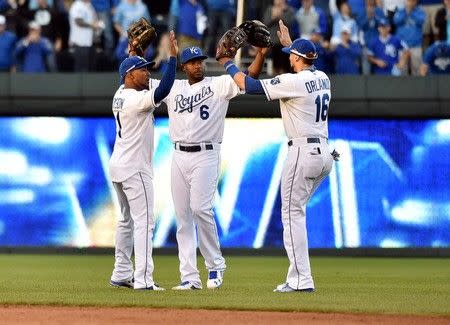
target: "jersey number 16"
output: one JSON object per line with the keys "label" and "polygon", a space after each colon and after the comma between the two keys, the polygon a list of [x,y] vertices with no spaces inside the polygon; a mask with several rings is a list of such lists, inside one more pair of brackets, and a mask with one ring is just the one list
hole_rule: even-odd
{"label": "jersey number 16", "polygon": [[329,95],[325,93],[322,97],[318,95],[315,100],[316,108],[316,122],[320,122],[319,121],[320,118],[323,122],[327,119],[329,99]]}

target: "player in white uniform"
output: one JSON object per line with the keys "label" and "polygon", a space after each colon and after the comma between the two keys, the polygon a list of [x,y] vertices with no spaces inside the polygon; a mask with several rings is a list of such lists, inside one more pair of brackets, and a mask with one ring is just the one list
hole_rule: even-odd
{"label": "player in white uniform", "polygon": [[[174,151],[171,172],[171,187],[177,221],[177,238],[180,264],[181,284],[172,289],[177,290],[203,289],[197,265],[196,251],[197,247],[196,226],[198,237],[198,245],[208,271],[207,287],[213,289],[221,286],[223,281],[223,273],[226,268],[225,260],[222,255],[213,210],[213,205],[219,176],[220,162],[220,147],[223,135],[225,118],[230,100],[241,92],[230,76],[226,75],[215,77],[205,77],[205,66],[203,61],[207,58],[198,47],[187,47],[181,54],[182,69],[187,74],[187,80],[176,80],[170,93],[164,100],[168,107],[170,140],[174,143]],[[257,56],[248,70],[251,75],[256,76],[260,73],[267,49],[259,49]],[[154,87],[159,82],[152,80],[150,87]]]}
{"label": "player in white uniform", "polygon": [[[169,64],[158,87],[148,90],[149,76],[148,66],[154,64],[139,56],[130,56],[121,63],[119,70],[122,84],[116,92],[113,101],[112,108],[116,121],[116,139],[109,166],[110,176],[117,195],[121,210],[121,217],[117,224],[116,239],[115,262],[114,268],[110,282],[110,286],[150,290],[164,290],[155,283],[153,279],[152,241],[154,228],[153,201],[153,169],[152,165],[154,128],[153,123],[154,119],[153,112],[155,107],[159,106],[161,101],[169,92],[174,82],[178,49],[174,33],[170,34],[171,43]],[[133,265],[131,259],[134,244],[135,270],[133,276]]]}
{"label": "player in white uniform", "polygon": [[250,94],[265,94],[268,100],[279,99],[282,118],[288,140],[288,155],[282,172],[281,187],[283,235],[284,244],[290,263],[287,275],[286,282],[276,287],[274,292],[290,292],[295,291],[314,292],[315,288],[311,272],[309,258],[306,225],[306,205],[313,194],[324,178],[330,173],[333,163],[333,157],[330,153],[328,146],[328,110],[331,98],[330,81],[325,73],[314,68],[313,62],[318,56],[314,45],[311,41],[304,39],[296,39],[292,44],[286,27],[280,22],[280,30],[279,35],[282,45],[291,44],[282,50],[289,54],[289,60],[294,73],[282,74],[271,79],[257,80],[251,78],[242,73],[229,58],[224,58],[220,61],[241,89]]}

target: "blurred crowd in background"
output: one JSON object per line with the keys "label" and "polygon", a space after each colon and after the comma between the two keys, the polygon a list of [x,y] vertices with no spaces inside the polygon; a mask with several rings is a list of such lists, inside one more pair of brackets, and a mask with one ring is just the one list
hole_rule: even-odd
{"label": "blurred crowd in background", "polygon": [[[14,0],[0,0],[0,72],[75,72],[116,71],[119,63],[128,55],[127,27],[141,17],[146,17],[157,28],[158,40],[146,51],[146,58],[157,62],[155,70],[163,70],[168,57],[168,30],[175,29],[181,49],[190,46],[201,46],[213,60],[217,42],[225,31],[236,25],[237,0]],[[450,73],[450,0],[245,0],[244,20],[258,19],[268,26],[275,44],[268,57],[273,66],[272,73],[276,74],[289,71],[288,55],[282,54],[277,34],[278,22],[281,18],[289,28],[293,39],[300,36],[315,42],[319,55],[315,67],[330,74],[346,74],[421,75]],[[256,52],[251,47],[242,51],[243,58],[251,57]]]}

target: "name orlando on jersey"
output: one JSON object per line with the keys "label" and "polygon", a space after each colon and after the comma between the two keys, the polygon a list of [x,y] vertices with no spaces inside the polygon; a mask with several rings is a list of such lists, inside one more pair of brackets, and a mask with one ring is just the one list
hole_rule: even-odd
{"label": "name orlando on jersey", "polygon": [[315,79],[317,80],[312,80],[304,83],[308,93],[311,93],[316,91],[325,90],[323,89],[329,90],[330,88],[330,83],[329,79]]}

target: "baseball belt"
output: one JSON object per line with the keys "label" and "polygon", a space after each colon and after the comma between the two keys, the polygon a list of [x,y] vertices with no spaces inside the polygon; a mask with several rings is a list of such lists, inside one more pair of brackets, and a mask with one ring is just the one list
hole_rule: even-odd
{"label": "baseball belt", "polygon": [[[175,143],[174,146],[175,149],[186,152],[198,152],[202,150],[202,148],[200,145],[186,146]],[[205,144],[205,150],[213,150],[213,145],[211,144]]]}
{"label": "baseball belt", "polygon": [[[320,138],[306,138],[306,142],[309,143],[320,143]],[[293,145],[293,141],[291,140],[288,141],[288,146],[292,146]]]}

